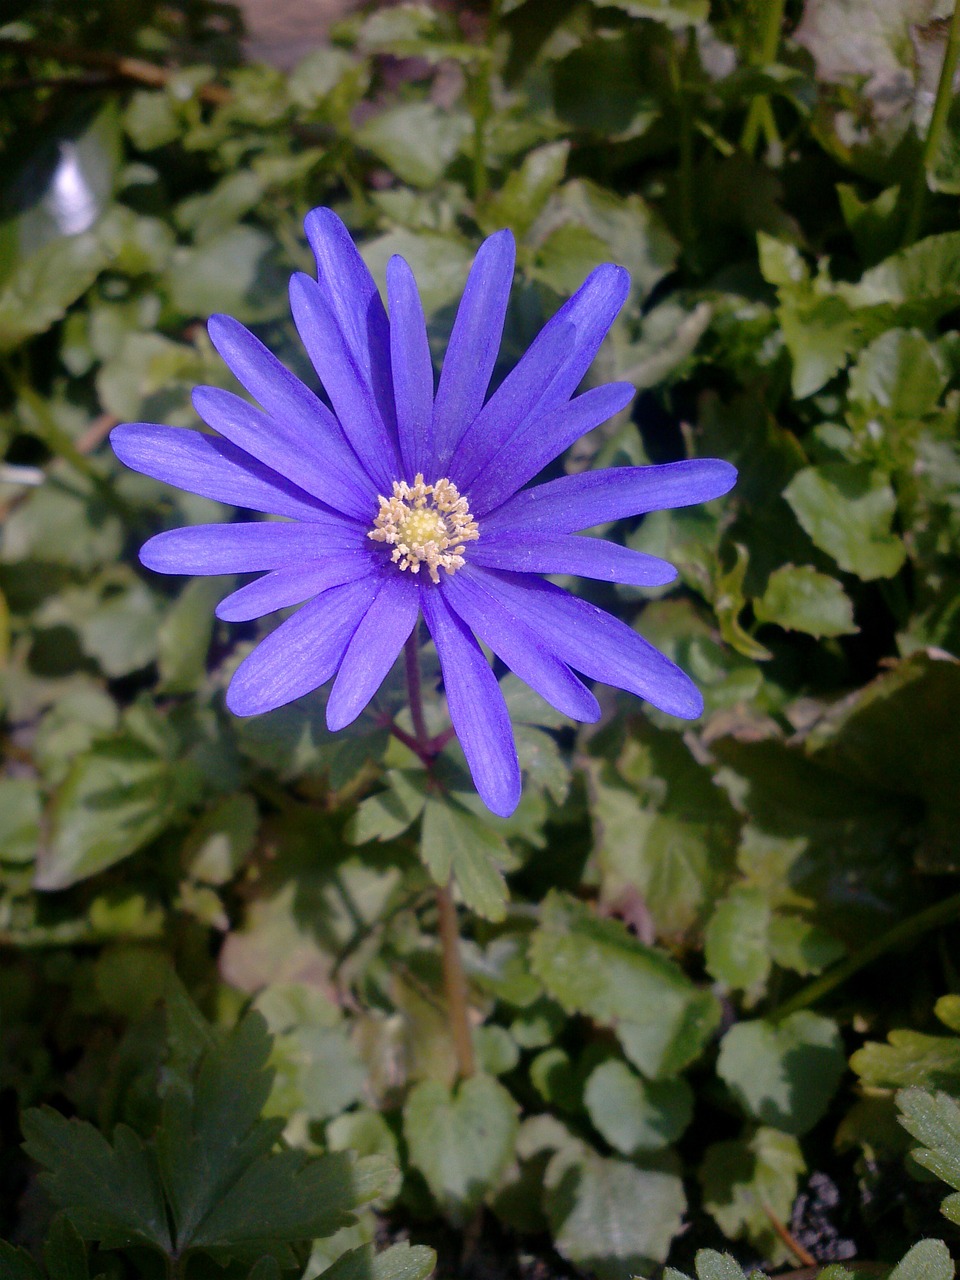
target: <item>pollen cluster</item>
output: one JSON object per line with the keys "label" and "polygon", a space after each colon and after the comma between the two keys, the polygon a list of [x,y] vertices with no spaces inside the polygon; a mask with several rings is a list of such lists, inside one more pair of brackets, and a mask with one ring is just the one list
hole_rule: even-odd
{"label": "pollen cluster", "polygon": [[431,485],[425,484],[423,475],[418,473],[412,486],[405,481],[394,481],[392,497],[378,496],[380,508],[368,537],[392,546],[391,560],[402,570],[419,573],[422,564],[426,565],[432,581],[438,584],[440,567],[451,574],[464,564],[465,542],[479,538],[479,526],[471,516],[467,501],[447,478],[441,478]]}

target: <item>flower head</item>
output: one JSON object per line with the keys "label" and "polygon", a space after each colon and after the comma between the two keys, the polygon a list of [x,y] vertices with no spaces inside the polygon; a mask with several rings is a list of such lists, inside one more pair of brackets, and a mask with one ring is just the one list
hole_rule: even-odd
{"label": "flower head", "polygon": [[248,620],[301,604],[238,665],[226,701],[237,715],[259,714],[291,702],[334,678],[325,713],[330,730],[341,729],[363,712],[422,616],[436,645],[452,722],[481,797],[493,812],[507,816],[520,799],[520,773],[506,704],[479,641],[550,703],[575,720],[597,719],[598,701],[574,671],[634,693],[673,715],[693,719],[703,710],[699,691],[685,674],[623,622],[541,578],[542,574],[570,574],[644,586],[665,584],[676,576],[668,562],[577,532],[627,516],[705,501],[727,492],[737,476],[732,465],[712,459],[586,472],[524,487],[575,440],[622,409],[635,393],[628,383],[612,383],[574,395],[627,294],[628,275],[621,267],[601,265],[543,328],[521,360],[488,399],[515,264],[512,235],[499,231],[482,244],[468,277],[436,390],[422,307],[410,267],[398,256],[387,269],[388,312],[343,223],[330,209],[310,212],[305,229],[317,260],[318,279],[296,274],[290,288],[293,317],[332,410],[234,319],[216,315],[208,322],[211,339],[233,374],[262,409],[225,390],[197,387],[193,405],[216,435],[152,424],[122,424],[110,436],[116,454],[128,466],[188,491],[286,519],[194,526],[161,533],[144,544],[140,560],[155,571],[182,574],[263,574],[223,599],[216,614],[226,621]]}

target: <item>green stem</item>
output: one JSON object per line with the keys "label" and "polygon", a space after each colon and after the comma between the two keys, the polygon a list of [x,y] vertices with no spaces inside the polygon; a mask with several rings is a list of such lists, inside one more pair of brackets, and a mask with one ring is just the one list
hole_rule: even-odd
{"label": "green stem", "polygon": [[956,0],[949,28],[944,56],[934,106],[919,165],[915,168],[907,205],[907,213],[902,240],[902,247],[910,246],[917,239],[922,222],[928,187],[927,178],[939,148],[949,113],[953,89],[953,82],[960,53],[960,0]]}
{"label": "green stem", "polygon": [[767,1016],[771,1021],[779,1021],[793,1013],[813,1005],[868,965],[888,952],[914,942],[927,933],[952,921],[960,915],[960,894],[956,894],[921,911],[894,926],[803,988]]}
{"label": "green stem", "polygon": [[[436,888],[443,980],[455,1057],[459,1078],[470,1078],[476,1071],[469,1015],[468,987],[462,961],[456,909],[452,898],[452,881]],[[428,768],[442,747],[429,736],[423,710],[418,630],[417,626],[405,644],[405,665],[411,717],[415,733],[410,744]]]}
{"label": "green stem", "polygon": [[[749,155],[753,155],[761,127],[765,129],[769,143],[774,144],[779,141],[772,110],[768,97],[762,94],[754,96],[741,137],[741,148]],[[767,0],[761,43],[757,63],[762,66],[772,63],[776,58],[784,16],[785,0]]]}

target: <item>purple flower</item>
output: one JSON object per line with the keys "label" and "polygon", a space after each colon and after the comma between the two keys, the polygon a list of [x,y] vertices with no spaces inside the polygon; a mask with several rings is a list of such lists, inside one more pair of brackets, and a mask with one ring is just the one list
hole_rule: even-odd
{"label": "purple flower", "polygon": [[514,267],[513,236],[502,230],[483,242],[469,275],[436,391],[421,301],[408,263],[395,256],[386,270],[390,320],[373,281],[340,218],[322,207],[308,214],[305,230],[317,259],[318,280],[297,273],[289,286],[293,317],[333,411],[236,321],[221,315],[209,320],[210,338],[233,374],[262,408],[224,390],[200,386],[193,395],[197,412],[217,435],[143,423],[119,425],[110,436],[117,457],[134,469],[212,499],[287,519],[185,527],[156,535],[141,548],[141,562],[157,572],[184,574],[263,573],[220,602],[217,617],[242,622],[302,603],[242,661],[229,686],[226,703],[238,716],[266,712],[299,698],[333,678],[325,715],[331,731],[349,725],[369,703],[422,615],[437,648],[452,722],[481,798],[495,814],[509,815],[520,798],[520,773],[507,707],[479,640],[552,705],[575,720],[593,721],[599,704],[574,671],[638,695],[677,717],[696,718],[702,711],[701,694],[685,674],[623,622],[538,576],[563,573],[644,586],[666,584],[677,575],[666,561],[576,532],[630,515],[702,502],[729,491],[737,472],[722,460],[699,460],[589,472],[523,487],[579,437],[622,409],[635,393],[628,383],[612,383],[574,395],[627,294],[628,272],[614,265],[599,266],[547,324],[493,395],[485,399],[498,352]]}

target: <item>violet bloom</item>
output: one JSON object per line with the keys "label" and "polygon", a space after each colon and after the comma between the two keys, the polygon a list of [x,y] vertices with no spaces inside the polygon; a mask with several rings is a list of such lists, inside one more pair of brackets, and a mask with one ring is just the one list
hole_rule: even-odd
{"label": "violet bloom", "polygon": [[600,706],[575,672],[626,690],[681,718],[698,717],[702,698],[686,674],[620,620],[538,576],[568,574],[643,586],[664,585],[676,576],[668,562],[577,532],[622,517],[710,500],[730,490],[737,472],[722,460],[699,460],[588,472],[523,487],[579,437],[625,407],[635,390],[615,382],[574,395],[628,292],[628,273],[615,265],[599,266],[547,324],[493,395],[485,399],[497,356],[514,268],[514,243],[508,230],[486,239],[470,271],[436,390],[421,301],[409,264],[394,256],[387,269],[389,319],[373,280],[339,217],[322,207],[308,214],[305,230],[318,262],[318,280],[297,273],[289,286],[294,320],[333,410],[236,321],[223,315],[210,318],[209,336],[231,371],[264,411],[228,391],[200,386],[192,397],[198,414],[217,434],[140,423],[118,426],[110,437],[118,458],[134,469],[202,496],[286,519],[185,527],[154,536],[141,549],[141,561],[154,571],[177,574],[264,574],[223,599],[216,616],[242,622],[302,603],[243,660],[230,682],[226,704],[238,716],[262,713],[289,703],[333,679],[325,714],[330,730],[342,729],[362,712],[388,673],[422,614],[438,652],[450,716],[481,798],[495,814],[509,815],[520,799],[520,773],[507,707],[479,640],[554,707],[578,721],[596,720]]}

